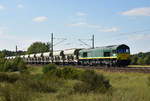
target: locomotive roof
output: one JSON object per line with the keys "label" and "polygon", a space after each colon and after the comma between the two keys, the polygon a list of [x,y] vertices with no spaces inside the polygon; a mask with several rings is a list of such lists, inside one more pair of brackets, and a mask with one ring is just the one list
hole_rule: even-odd
{"label": "locomotive roof", "polygon": [[94,50],[99,49],[114,49],[118,48],[118,47],[123,45],[126,46],[128,45],[122,44],[119,45],[112,45],[99,47],[95,47],[93,50],[93,48],[85,49],[80,50],[83,51]]}

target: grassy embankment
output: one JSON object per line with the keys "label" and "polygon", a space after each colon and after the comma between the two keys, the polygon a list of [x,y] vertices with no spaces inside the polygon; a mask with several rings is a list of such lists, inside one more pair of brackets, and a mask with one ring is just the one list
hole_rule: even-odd
{"label": "grassy embankment", "polygon": [[[112,89],[111,93],[107,93],[103,94],[99,93],[87,93],[89,94],[72,93],[73,87],[75,83],[80,82],[77,80],[64,80],[62,85],[59,86],[62,86],[58,88],[57,92],[43,92],[33,93],[34,94],[33,95],[37,95],[33,98],[33,101],[149,101],[150,99],[150,93],[149,95],[150,89],[148,85],[150,82],[148,79],[149,76],[150,78],[150,74],[134,73],[121,73],[117,72],[113,73],[109,72],[97,71],[98,73],[103,74],[106,78],[110,80],[110,84],[112,85]],[[32,73],[30,74],[42,74],[42,68],[34,67],[33,67],[28,70]],[[31,95],[33,94],[31,92],[30,96]]]}
{"label": "grassy embankment", "polygon": [[[55,94],[43,94],[41,98],[36,101],[46,101],[51,99],[51,101],[148,101],[150,100],[150,96],[149,91],[150,93],[150,87],[148,85],[148,77],[150,77],[150,74],[134,73],[118,73],[120,72],[112,73],[108,72],[98,71],[99,73],[103,74],[106,78],[110,80],[110,82],[113,88],[113,92],[112,95],[106,94],[97,94],[91,93],[87,95],[85,94],[79,94],[69,95],[65,95],[65,91],[64,92],[63,91],[64,95],[60,95],[62,94],[60,92]],[[75,81],[71,80],[68,81],[68,86],[70,86],[70,88]]]}
{"label": "grassy embankment", "polygon": [[127,67],[150,67],[150,65],[130,65]]}

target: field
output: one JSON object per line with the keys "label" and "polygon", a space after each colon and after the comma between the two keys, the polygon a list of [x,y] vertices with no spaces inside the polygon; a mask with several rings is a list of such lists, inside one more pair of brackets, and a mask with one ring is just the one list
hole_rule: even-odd
{"label": "field", "polygon": [[[98,73],[102,73],[105,77],[109,79],[111,84],[113,87],[113,93],[112,95],[106,94],[95,94],[93,93],[86,95],[77,94],[69,96],[65,95],[65,93],[64,91],[64,96],[60,99],[56,98],[59,96],[53,94],[44,94],[42,98],[37,101],[45,101],[49,99],[53,99],[53,101],[149,101],[150,99],[150,95],[149,93],[150,89],[147,84],[148,82],[147,78],[150,77],[150,75],[148,74],[130,73],[110,73],[101,71],[101,72]],[[70,81],[68,82],[72,83],[75,81]],[[59,93],[57,94],[59,95]]]}
{"label": "field", "polygon": [[[30,98],[33,98],[28,100],[37,101],[149,101],[150,99],[150,93],[149,95],[150,87],[150,82],[148,78],[150,77],[150,74],[134,73],[126,73],[112,72],[96,71],[97,73],[102,74],[103,74],[105,78],[109,80],[112,87],[111,91],[110,91],[107,93],[96,93],[92,92],[88,93],[72,93],[74,85],[80,81],[76,80],[70,80],[72,79],[63,80],[63,84],[58,84],[62,87],[57,88],[57,92],[29,92],[30,95],[35,96]],[[42,74],[42,68],[40,67],[30,67],[29,72],[34,75],[38,75]],[[55,86],[58,85],[56,84],[52,84]],[[1,82],[1,84],[4,84],[4,82]],[[17,100],[20,101],[25,101],[23,100]],[[12,101],[14,100],[10,100],[8,101]],[[7,101],[9,100],[4,100]],[[60,81],[59,83],[61,83]],[[17,96],[17,93],[16,94]],[[25,94],[24,95],[25,97]]]}

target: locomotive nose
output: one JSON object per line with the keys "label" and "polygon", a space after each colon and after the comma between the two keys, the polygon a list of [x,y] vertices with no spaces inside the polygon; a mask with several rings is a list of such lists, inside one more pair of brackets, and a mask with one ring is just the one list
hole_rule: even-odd
{"label": "locomotive nose", "polygon": [[130,58],[130,54],[117,54],[117,59],[120,60],[128,60]]}

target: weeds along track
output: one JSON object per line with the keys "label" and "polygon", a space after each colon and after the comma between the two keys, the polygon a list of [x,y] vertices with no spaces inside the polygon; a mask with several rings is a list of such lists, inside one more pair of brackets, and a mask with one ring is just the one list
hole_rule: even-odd
{"label": "weeds along track", "polygon": [[131,72],[144,73],[150,73],[150,67],[109,67],[95,66],[97,67],[93,66],[77,66],[75,67],[86,69],[91,69],[98,70],[102,70],[108,72]]}
{"label": "weeds along track", "polygon": [[[130,72],[145,73],[150,73],[150,67],[112,67],[98,66],[88,66],[74,65],[75,66],[71,65],[63,65],[65,66],[61,65],[59,65],[57,66],[61,68],[69,66],[76,68],[89,69],[98,70],[102,70],[108,72]],[[37,67],[35,66],[39,67],[42,67],[44,65],[40,64],[36,65],[38,64],[33,64],[28,66],[32,66]]]}
{"label": "weeds along track", "polygon": [[[71,67],[86,69],[100,70],[102,70],[108,72],[131,72],[144,73],[150,73],[150,67],[111,67],[97,66],[81,66],[75,65],[77,66],[73,66]],[[62,67],[64,66],[59,66]]]}

